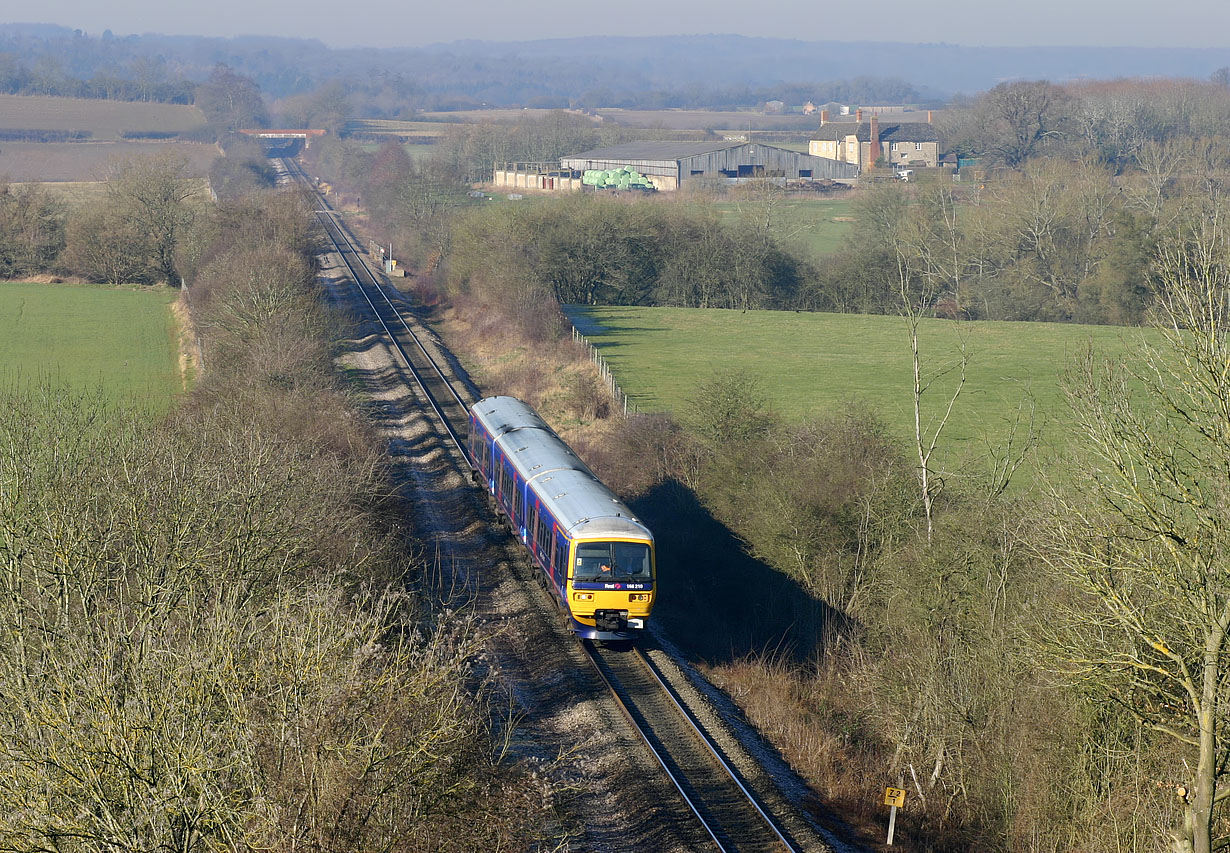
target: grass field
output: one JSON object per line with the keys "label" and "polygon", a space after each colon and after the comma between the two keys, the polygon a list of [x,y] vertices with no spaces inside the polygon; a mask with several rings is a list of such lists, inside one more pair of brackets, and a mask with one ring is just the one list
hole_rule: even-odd
{"label": "grass field", "polygon": [[[837,198],[802,199],[783,202],[775,212],[774,230],[779,238],[788,244],[801,246],[805,250],[816,255],[831,254],[839,249],[845,236],[853,226],[850,198],[844,196]],[[734,221],[748,205],[735,201],[724,201],[715,204],[721,215],[729,221]]]}
{"label": "grass field", "polygon": [[188,174],[203,178],[211,164],[219,155],[215,146],[201,143],[180,142],[44,143],[5,143],[0,144],[0,177],[15,182],[88,182],[103,180],[111,163],[118,160],[172,152],[188,161]]}
{"label": "grass field", "polygon": [[[71,207],[106,198],[109,185],[104,181],[89,182],[55,181],[51,182],[34,182],[30,185],[40,187],[54,198]],[[195,187],[196,199],[203,203],[208,197],[208,182],[203,178],[189,179]],[[15,187],[26,186],[22,183],[14,183]]]}
{"label": "grass field", "polygon": [[196,106],[38,96],[0,95],[0,129],[92,130],[94,140],[118,140],[122,131],[150,131],[181,132],[197,128],[205,123],[205,117]]}
{"label": "grass field", "polygon": [[142,402],[164,410],[174,395],[182,390],[175,327],[169,307],[179,293],[166,288],[119,288],[100,286],[0,282],[0,386],[8,387],[41,378],[89,391],[100,389],[110,399]]}
{"label": "grass field", "polygon": [[819,127],[819,116],[789,115],[767,115],[759,112],[743,111],[663,110],[630,110],[614,108],[599,108],[594,111],[606,120],[632,127],[700,130],[705,129],[732,131],[766,130],[807,131]]}
{"label": "grass field", "polygon": [[391,120],[381,119],[355,119],[347,122],[344,131],[350,133],[385,134],[430,139],[436,139],[449,130],[447,124],[440,122]]}
{"label": "grass field", "polygon": [[[433,122],[442,123],[516,122],[526,118],[541,119],[559,110],[539,108],[526,108],[522,109],[489,109],[425,112],[421,114],[423,118]],[[586,114],[573,110],[564,110],[575,115],[584,115]]]}
{"label": "grass field", "polygon": [[38,187],[45,190],[56,199],[70,206],[76,206],[105,198],[109,185],[104,181],[61,181],[59,182],[47,182],[13,183],[13,187],[31,186]]}
{"label": "grass field", "polygon": [[[572,311],[600,328],[585,333],[608,360],[620,384],[642,411],[677,410],[693,397],[697,383],[714,375],[716,365],[742,370],[756,378],[774,409],[790,420],[839,412],[853,401],[861,401],[879,414],[902,443],[912,438],[911,373],[907,330],[899,317],[661,308],[605,307]],[[987,443],[1001,445],[1018,405],[1029,395],[1035,401],[1042,438],[1039,455],[1045,460],[1068,447],[1071,439],[1059,378],[1075,353],[1092,343],[1099,352],[1122,353],[1147,333],[1137,329],[1038,323],[970,322],[962,325],[971,357],[966,384],[945,434],[945,462],[953,467],[959,458],[982,458]],[[957,355],[957,327],[949,321],[925,321],[920,338],[925,368],[931,371],[953,363]],[[934,415],[955,379],[951,376],[938,381],[928,409]]]}

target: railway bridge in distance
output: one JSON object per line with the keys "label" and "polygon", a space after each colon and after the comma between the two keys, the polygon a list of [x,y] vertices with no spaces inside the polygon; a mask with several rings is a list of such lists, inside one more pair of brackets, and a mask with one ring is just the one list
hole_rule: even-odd
{"label": "railway bridge in distance", "polygon": [[322,129],[240,129],[238,132],[248,136],[265,140],[302,140],[304,149],[310,147],[310,143],[313,138],[321,137],[326,134],[326,130]]}

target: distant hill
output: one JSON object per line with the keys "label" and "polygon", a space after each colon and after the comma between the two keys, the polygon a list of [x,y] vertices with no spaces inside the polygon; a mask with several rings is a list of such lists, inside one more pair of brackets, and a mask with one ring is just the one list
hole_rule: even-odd
{"label": "distant hill", "polygon": [[844,101],[930,100],[985,90],[1004,80],[1045,78],[1057,81],[1127,77],[1184,77],[1205,80],[1217,68],[1230,66],[1230,49],[1055,47],[1015,48],[878,42],[822,41],[718,35],[568,38],[510,42],[458,41],[424,47],[384,49],[330,49],[317,41],[270,36],[224,38],[153,34],[100,37],[49,24],[0,24],[0,92],[12,90],[23,69],[29,75],[61,73],[83,78],[106,73],[129,78],[150,73],[201,81],[219,61],[256,80],[266,94],[278,98],[311,90],[332,79],[345,79],[351,91],[369,90],[426,108],[494,106],[566,106],[570,103],[657,108],[746,106],[771,98],[799,104],[807,98]]}
{"label": "distant hill", "polygon": [[532,59],[542,63],[593,60],[611,69],[622,68],[655,87],[701,82],[711,85],[750,85],[848,79],[861,76],[897,77],[923,91],[941,94],[974,93],[1012,79],[1048,79],[1057,82],[1088,78],[1151,77],[1185,77],[1206,80],[1214,70],[1230,65],[1230,48],[1202,49],[1118,47],[976,47],[951,44],[918,44],[881,42],[817,41],[720,35],[578,38],[509,42],[460,41],[426,47],[426,52],[463,56]]}

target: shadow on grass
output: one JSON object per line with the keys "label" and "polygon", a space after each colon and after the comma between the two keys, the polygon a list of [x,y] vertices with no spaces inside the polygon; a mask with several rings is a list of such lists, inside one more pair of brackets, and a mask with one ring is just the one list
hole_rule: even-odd
{"label": "shadow on grass", "polygon": [[712,664],[728,662],[753,654],[763,654],[803,664],[815,661],[826,636],[847,626],[847,616],[812,596],[793,579],[748,555],[739,539],[701,505],[692,491],[677,481],[661,483],[629,505],[654,532],[658,545],[658,575],[661,591],[653,615],[666,629],[673,641]]}

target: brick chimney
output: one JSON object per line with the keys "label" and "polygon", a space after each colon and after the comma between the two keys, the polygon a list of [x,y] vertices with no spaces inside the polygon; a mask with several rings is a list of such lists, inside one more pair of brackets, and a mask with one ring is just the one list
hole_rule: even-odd
{"label": "brick chimney", "polygon": [[933,111],[928,110],[927,115],[927,123],[929,124],[933,123]]}
{"label": "brick chimney", "polygon": [[856,119],[855,117],[856,122],[862,122],[862,111],[861,107],[856,109]]}
{"label": "brick chimney", "polygon": [[826,108],[820,111],[820,121],[822,127],[829,121],[829,112]]}
{"label": "brick chimney", "polygon": [[879,125],[878,116],[873,114],[870,118],[869,143],[869,161],[866,168],[874,168],[875,161],[881,156],[882,152],[880,144]]}

